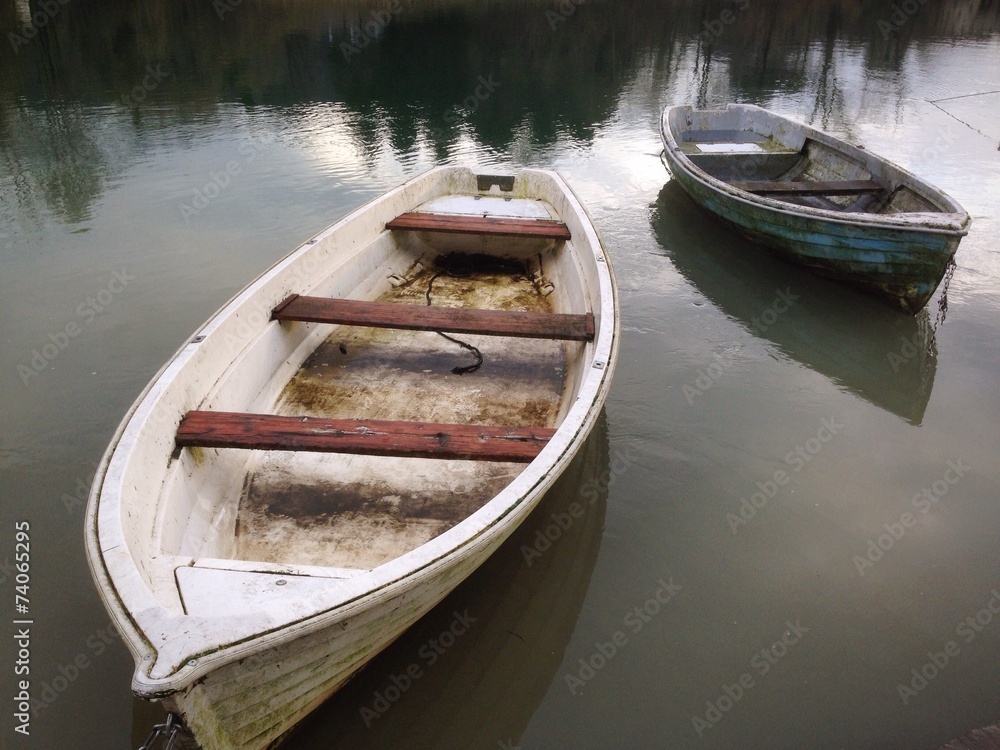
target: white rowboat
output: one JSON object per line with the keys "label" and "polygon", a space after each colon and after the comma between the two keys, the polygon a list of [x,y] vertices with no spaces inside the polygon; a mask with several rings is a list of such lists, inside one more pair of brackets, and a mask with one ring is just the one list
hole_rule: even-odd
{"label": "white rowboat", "polygon": [[610,386],[620,339],[615,282],[608,257],[580,202],[557,174],[527,169],[512,178],[478,176],[465,168],[442,167],[423,174],[355,211],[295,250],[240,292],[184,345],[146,388],[121,424],[97,472],[88,506],[86,551],[98,589],[136,662],[132,691],[178,714],[206,750],[272,748],[302,719],[480,565],[520,524],[578,451],[595,423]]}

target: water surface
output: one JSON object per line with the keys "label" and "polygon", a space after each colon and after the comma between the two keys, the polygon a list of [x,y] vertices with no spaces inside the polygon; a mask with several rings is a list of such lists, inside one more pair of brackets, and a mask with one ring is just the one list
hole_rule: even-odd
{"label": "water surface", "polygon": [[[29,520],[32,531],[32,689],[39,700],[27,740],[14,732],[11,711],[2,714],[1,747],[135,748],[159,714],[130,696],[131,658],[110,632],[83,555],[83,499],[97,460],[131,401],[189,334],[234,293],[298,243],[373,196],[438,163],[464,164],[494,173],[530,166],[559,169],[587,206],[615,263],[622,299],[623,347],[605,419],[580,463],[502,552],[289,738],[289,748],[796,748],[929,750],[1000,717],[1000,621],[987,610],[1000,583],[997,428],[1000,423],[1000,210],[1000,6],[992,0],[890,5],[841,2],[486,2],[150,2],[66,3],[53,15],[31,0],[2,0],[0,9],[0,303],[1,560],[12,556],[14,521]],[[658,112],[668,104],[721,105],[729,100],[760,104],[863,144],[947,190],[973,214],[973,229],[961,246],[942,324],[938,298],[916,318],[771,259],[697,210],[659,164]],[[575,499],[589,512],[542,552],[536,540]],[[918,690],[904,687],[953,641],[958,653]],[[428,646],[466,612],[477,620],[441,654]],[[378,701],[412,663],[421,675],[387,705]],[[0,664],[3,695],[14,695],[13,666],[6,646]],[[13,598],[13,581],[4,568],[4,601]],[[778,295],[794,303],[776,316]]]}

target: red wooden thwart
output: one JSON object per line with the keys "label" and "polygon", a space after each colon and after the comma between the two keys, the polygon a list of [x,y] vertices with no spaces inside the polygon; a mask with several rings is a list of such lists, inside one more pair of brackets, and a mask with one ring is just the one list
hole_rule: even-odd
{"label": "red wooden thwart", "polygon": [[272,319],[282,320],[414,330],[562,340],[591,341],[594,337],[594,319],[592,313],[580,314],[541,313],[429,306],[325,298],[293,295],[278,305],[272,312]]}
{"label": "red wooden thwart", "polygon": [[325,452],[386,456],[528,463],[532,461],[556,432],[550,428],[450,424],[383,420],[336,419],[209,411],[189,411],[178,428],[176,443],[182,447],[193,447]]}
{"label": "red wooden thwart", "polygon": [[571,233],[564,223],[549,219],[524,219],[504,217],[424,213],[419,212],[410,212],[401,215],[385,224],[388,230],[428,231],[515,237],[531,237],[558,240],[571,240]]}

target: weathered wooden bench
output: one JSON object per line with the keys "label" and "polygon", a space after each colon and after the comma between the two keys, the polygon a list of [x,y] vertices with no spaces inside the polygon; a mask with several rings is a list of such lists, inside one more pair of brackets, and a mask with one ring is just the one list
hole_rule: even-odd
{"label": "weathered wooden bench", "polygon": [[549,219],[525,219],[504,217],[444,214],[420,212],[405,213],[386,223],[386,228],[392,230],[427,231],[495,236],[539,238],[557,240],[571,240],[571,234],[565,223]]}
{"label": "weathered wooden bench", "polygon": [[181,447],[228,448],[263,450],[329,452],[366,455],[528,463],[535,458],[555,432],[552,428],[472,425],[361,419],[337,419],[212,411],[189,411],[182,420],[176,434],[176,444]]}
{"label": "weathered wooden bench", "polygon": [[772,181],[731,182],[732,187],[760,195],[838,196],[867,194],[887,190],[884,186],[873,180],[858,180],[846,181]]}
{"label": "weathered wooden bench", "polygon": [[[555,432],[553,428],[450,424],[385,420],[341,419],[211,411],[189,411],[182,420],[174,440],[179,447],[192,447],[327,452],[383,456],[512,462],[531,462]],[[272,319],[278,320],[487,335],[582,341],[594,340],[595,330],[593,314],[565,314],[425,306],[292,295],[273,308]],[[487,219],[480,217],[457,217],[461,222],[446,221],[443,225],[433,219],[450,218],[426,214],[405,214],[389,224],[389,228],[482,233],[569,239],[565,225],[555,221]]]}
{"label": "weathered wooden bench", "polygon": [[592,341],[596,332],[592,313],[579,314],[541,313],[399,304],[292,295],[274,308],[271,319],[413,330],[580,341]]}

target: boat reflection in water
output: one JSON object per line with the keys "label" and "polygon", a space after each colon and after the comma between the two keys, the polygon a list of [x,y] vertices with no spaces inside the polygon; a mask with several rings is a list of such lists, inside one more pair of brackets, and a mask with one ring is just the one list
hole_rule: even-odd
{"label": "boat reflection in water", "polygon": [[[656,238],[684,278],[723,313],[739,322],[755,335],[776,345],[782,352],[852,393],[918,426],[921,422],[931,393],[936,367],[936,350],[928,311],[924,308],[915,317],[893,309],[876,299],[767,256],[748,241],[729,230],[691,200],[676,181],[669,180],[654,203],[652,223]],[[773,307],[777,292],[791,288],[795,296],[790,312],[765,321],[761,316]]]}
{"label": "boat reflection in water", "polygon": [[497,747],[499,742],[516,743],[556,677],[589,586],[602,538],[605,517],[610,463],[606,417],[603,412],[579,454],[531,515],[493,555],[457,589],[294,730],[283,745],[296,750],[329,750],[333,748],[416,748]]}

